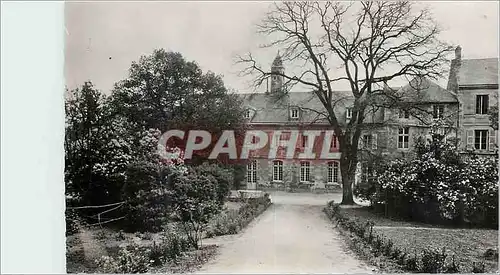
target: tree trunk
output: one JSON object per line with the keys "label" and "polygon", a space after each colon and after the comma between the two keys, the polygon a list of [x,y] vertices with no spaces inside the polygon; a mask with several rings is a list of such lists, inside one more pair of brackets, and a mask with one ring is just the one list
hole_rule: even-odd
{"label": "tree trunk", "polygon": [[354,182],[355,174],[355,169],[349,169],[349,164],[353,162],[345,159],[340,165],[341,175],[342,181],[343,195],[341,204],[346,205],[354,205],[355,203],[353,197],[353,192],[352,187]]}

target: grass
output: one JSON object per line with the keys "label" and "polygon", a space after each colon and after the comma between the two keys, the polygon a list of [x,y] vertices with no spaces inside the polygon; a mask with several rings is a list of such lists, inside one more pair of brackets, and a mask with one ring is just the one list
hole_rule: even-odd
{"label": "grass", "polygon": [[395,245],[411,253],[415,252],[419,253],[424,247],[431,247],[440,249],[444,246],[450,255],[455,254],[456,260],[461,265],[461,269],[468,272],[472,269],[473,262],[484,262],[486,267],[486,271],[491,272],[498,270],[498,261],[485,259],[483,255],[488,248],[498,248],[498,230],[478,229],[465,229],[461,228],[457,229],[440,227],[435,225],[431,225],[420,223],[402,221],[389,219],[374,213],[367,207],[351,208],[341,210],[349,217],[353,217],[363,220],[372,220],[375,224],[374,229],[374,233],[379,233],[391,239]]}

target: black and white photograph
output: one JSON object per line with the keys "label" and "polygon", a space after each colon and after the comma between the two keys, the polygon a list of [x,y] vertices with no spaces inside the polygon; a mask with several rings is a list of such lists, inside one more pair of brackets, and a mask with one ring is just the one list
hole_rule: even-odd
{"label": "black and white photograph", "polygon": [[318,1],[314,2],[218,1],[66,1],[64,7],[64,157],[66,273],[257,274],[498,273],[498,171],[499,1],[397,1]]}

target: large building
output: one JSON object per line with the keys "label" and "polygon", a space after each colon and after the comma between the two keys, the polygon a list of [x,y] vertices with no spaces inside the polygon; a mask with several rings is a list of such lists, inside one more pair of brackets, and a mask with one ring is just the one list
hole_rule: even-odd
{"label": "large building", "polygon": [[[367,156],[402,157],[411,153],[416,137],[429,136],[432,132],[442,134],[447,139],[458,140],[461,150],[471,150],[480,154],[496,154],[496,132],[490,127],[488,111],[490,107],[497,104],[496,97],[498,90],[498,59],[489,59],[467,60],[461,58],[461,49],[457,48],[456,57],[452,62],[447,90],[426,78],[415,78],[405,86],[393,90],[404,104],[388,108],[380,106],[369,111],[365,120],[367,127],[363,130],[360,140],[360,161],[357,168],[356,183],[362,181],[371,174]],[[316,130],[321,134],[312,141],[308,140],[306,136],[299,134],[296,145],[296,154],[303,152],[307,146],[312,147],[314,152],[319,156],[324,148],[325,134],[331,131],[331,126],[321,113],[325,108],[312,92],[292,92],[284,93],[284,78],[273,74],[267,93],[243,94],[249,126],[253,129],[267,131],[270,141],[276,133],[283,140],[288,140],[291,131]],[[318,158],[302,159],[285,157],[286,150],[278,150],[276,155],[269,156],[269,146],[254,153],[247,169],[247,188],[252,189],[263,187],[282,187],[294,185],[316,188],[324,188],[340,186],[341,179],[339,162],[340,156],[337,140],[333,137],[329,146],[332,159],[326,160]],[[350,91],[336,91],[334,112],[342,125],[348,123],[352,113],[353,98]],[[271,68],[271,72],[284,72],[285,68],[279,54],[273,62]]]}
{"label": "large building", "polygon": [[461,48],[457,47],[455,54],[455,59],[451,61],[450,75],[447,88],[455,93],[460,104],[458,120],[459,127],[458,136],[460,141],[460,148],[464,151],[472,151],[477,154],[486,155],[497,154],[497,141],[498,131],[492,128],[489,113],[492,107],[498,105],[498,58],[476,59],[462,59]]}

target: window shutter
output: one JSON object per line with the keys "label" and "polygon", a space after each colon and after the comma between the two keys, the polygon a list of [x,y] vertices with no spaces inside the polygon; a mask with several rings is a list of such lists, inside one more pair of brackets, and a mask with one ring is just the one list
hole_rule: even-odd
{"label": "window shutter", "polygon": [[474,130],[467,130],[466,133],[466,148],[469,149],[474,149]]}
{"label": "window shutter", "polygon": [[480,96],[478,95],[476,95],[476,114],[480,114],[481,113],[480,104]]}
{"label": "window shutter", "polygon": [[377,150],[378,144],[377,138],[377,134],[375,133],[376,134],[372,134],[372,150]]}
{"label": "window shutter", "polygon": [[484,95],[483,109],[483,113],[481,114],[486,114],[488,113],[489,105],[489,96],[487,95],[485,97]]}
{"label": "window shutter", "polygon": [[490,129],[488,135],[489,133],[489,151],[495,151],[496,149],[496,131],[492,129]]}

